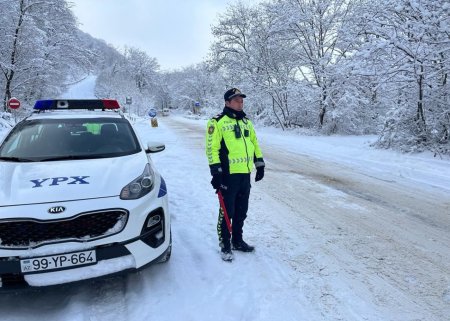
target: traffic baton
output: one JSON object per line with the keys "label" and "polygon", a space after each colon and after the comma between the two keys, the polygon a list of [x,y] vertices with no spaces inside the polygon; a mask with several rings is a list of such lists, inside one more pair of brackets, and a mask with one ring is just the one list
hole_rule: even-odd
{"label": "traffic baton", "polygon": [[221,189],[217,189],[217,192],[219,200],[220,206],[224,215],[227,227],[230,234],[232,233],[231,223],[228,215],[227,212],[224,201],[223,196],[220,190]]}

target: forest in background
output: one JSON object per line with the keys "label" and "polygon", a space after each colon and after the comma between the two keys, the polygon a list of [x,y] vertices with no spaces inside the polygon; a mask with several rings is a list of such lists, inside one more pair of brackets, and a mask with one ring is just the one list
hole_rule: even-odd
{"label": "forest in background", "polygon": [[[213,39],[207,59],[201,63],[176,70],[161,70],[157,60],[138,48],[118,49],[81,31],[67,0],[0,0],[0,62],[1,126],[13,122],[29,113],[36,99],[57,97],[71,85],[92,74],[97,76],[96,93],[97,98],[114,98],[138,115],[146,115],[150,108],[167,108],[213,116],[223,108],[223,92],[229,87],[237,87],[247,94],[246,111],[255,122],[288,130],[321,134],[375,134],[379,136],[377,146],[410,152],[430,150],[439,155],[450,155],[449,133],[450,129],[450,2],[442,0],[274,0],[254,5],[241,1],[232,2],[212,26]],[[23,106],[13,117],[5,104],[12,96],[21,100]],[[126,97],[132,97],[134,103],[126,105]]]}

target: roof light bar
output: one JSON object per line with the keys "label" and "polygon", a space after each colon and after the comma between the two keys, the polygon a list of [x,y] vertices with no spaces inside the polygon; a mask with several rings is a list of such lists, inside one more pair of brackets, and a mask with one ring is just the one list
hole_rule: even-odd
{"label": "roof light bar", "polygon": [[120,106],[117,100],[111,99],[102,99],[103,105],[105,109],[120,109]]}
{"label": "roof light bar", "polygon": [[95,99],[77,100],[73,99],[54,99],[52,100],[39,100],[35,102],[34,109],[37,110],[47,110],[54,109],[52,110],[71,109],[87,109],[85,110],[100,109],[102,110],[107,109],[120,109],[120,106],[117,100],[111,99],[103,99],[99,100]]}

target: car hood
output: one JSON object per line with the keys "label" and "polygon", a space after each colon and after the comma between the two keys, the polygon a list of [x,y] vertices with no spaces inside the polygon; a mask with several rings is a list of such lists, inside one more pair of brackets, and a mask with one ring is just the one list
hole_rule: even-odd
{"label": "car hood", "polygon": [[0,206],[68,201],[116,196],[120,194],[122,188],[144,172],[145,165],[148,161],[145,155],[139,153],[133,155],[111,158],[80,160],[20,163],[0,162]]}

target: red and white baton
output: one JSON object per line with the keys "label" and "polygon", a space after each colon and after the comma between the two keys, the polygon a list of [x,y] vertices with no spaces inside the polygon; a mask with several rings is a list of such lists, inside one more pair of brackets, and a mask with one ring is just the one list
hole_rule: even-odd
{"label": "red and white baton", "polygon": [[217,192],[219,200],[220,205],[224,215],[227,227],[231,235],[232,232],[231,223],[228,215],[227,212],[225,205],[223,196],[219,188],[217,191]]}

